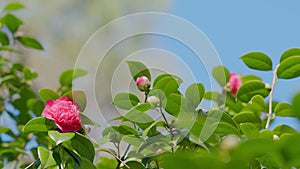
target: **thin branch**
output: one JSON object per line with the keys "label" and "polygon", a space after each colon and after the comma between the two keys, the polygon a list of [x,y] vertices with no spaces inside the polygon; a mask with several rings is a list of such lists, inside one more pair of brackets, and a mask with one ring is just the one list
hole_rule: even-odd
{"label": "thin branch", "polygon": [[268,118],[266,124],[265,129],[268,129],[270,125],[271,120],[273,116],[272,106],[273,100],[273,96],[275,85],[277,82],[278,81],[277,76],[277,72],[279,65],[277,65],[273,73],[273,79],[270,93],[269,108]]}

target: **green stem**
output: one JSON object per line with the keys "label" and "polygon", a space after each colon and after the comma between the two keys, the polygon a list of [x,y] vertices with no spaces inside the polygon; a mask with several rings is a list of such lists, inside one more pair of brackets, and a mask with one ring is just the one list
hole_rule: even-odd
{"label": "green stem", "polygon": [[273,96],[275,85],[277,82],[278,81],[277,76],[277,72],[279,65],[277,65],[273,73],[273,79],[270,93],[269,108],[268,118],[266,124],[265,129],[268,129],[270,125],[271,120],[273,116],[272,105],[273,100]]}
{"label": "green stem", "polygon": [[[166,124],[170,134],[171,138],[171,142],[173,141],[174,138],[173,127],[169,124],[167,119],[162,110],[162,109],[161,105],[159,108],[159,112],[161,113],[164,120]],[[173,154],[174,152],[174,148],[173,143],[170,144],[172,144],[171,146],[171,150]]]}

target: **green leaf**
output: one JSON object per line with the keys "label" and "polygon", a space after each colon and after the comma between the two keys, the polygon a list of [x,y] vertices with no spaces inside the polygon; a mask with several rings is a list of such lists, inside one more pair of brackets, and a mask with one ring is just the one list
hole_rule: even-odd
{"label": "green leaf", "polygon": [[43,117],[39,117],[32,119],[26,123],[25,127],[24,125],[23,132],[26,134],[31,133],[46,132],[55,127],[55,125],[54,121],[47,119]]}
{"label": "green leaf", "polygon": [[27,102],[27,106],[29,109],[30,110],[37,116],[40,116],[42,113],[45,106],[45,105],[42,101],[35,99],[37,98],[31,98],[33,99],[29,99]]}
{"label": "green leaf", "polygon": [[64,94],[63,96],[65,96],[74,101],[78,104],[81,110],[82,113],[85,110],[87,102],[86,96],[84,92],[79,90],[73,90],[75,91],[71,91]]}
{"label": "green leaf", "polygon": [[250,123],[241,123],[240,126],[241,129],[244,134],[249,138],[255,138],[259,137],[259,130],[254,124]]}
{"label": "green leaf", "polygon": [[242,123],[246,123],[248,122],[254,124],[258,126],[262,125],[260,124],[262,123],[260,118],[256,116],[253,112],[241,112],[237,114],[236,114],[233,118],[234,121],[239,124]]}
{"label": "green leaf", "polygon": [[187,100],[182,95],[178,94],[169,94],[166,99],[163,100],[163,105],[166,111],[167,112],[171,115],[177,117],[179,113],[184,111],[188,111],[188,109],[189,108],[185,107],[185,103],[187,106]]}
{"label": "green leaf", "polygon": [[139,136],[140,134],[140,133],[131,127],[126,125],[120,125],[119,128],[119,130],[118,130],[121,134],[126,135],[132,135]]}
{"label": "green leaf", "polygon": [[2,45],[3,46],[9,45],[9,38],[5,32],[1,31],[0,32],[0,42]]}
{"label": "green leaf", "polygon": [[298,56],[293,56],[289,57],[281,62],[277,70],[277,74],[278,78],[283,79],[290,79],[295,78],[299,76],[300,76],[300,55],[296,55]]}
{"label": "green leaf", "polygon": [[194,107],[197,107],[200,103],[204,95],[205,91],[204,86],[200,83],[194,83],[190,85],[186,90],[185,95],[187,99],[191,102]]}
{"label": "green leaf", "polygon": [[162,127],[166,125],[165,124],[164,121],[157,121],[153,123],[149,126],[149,127],[144,130],[142,134],[143,137],[146,138],[151,130],[155,127],[160,126]]}
{"label": "green leaf", "polygon": [[13,34],[18,30],[19,26],[23,23],[22,20],[21,20],[15,16],[9,13],[7,14],[3,17],[3,19],[4,23]]}
{"label": "green leaf", "polygon": [[71,140],[71,144],[74,149],[83,157],[93,162],[95,154],[94,146],[93,145],[89,139],[81,135],[76,133],[75,137]]}
{"label": "green leaf", "polygon": [[174,93],[178,93],[178,90],[180,83],[178,83],[178,80],[172,76],[166,76],[162,78],[159,78],[158,82],[157,80],[154,86],[153,84],[153,89],[156,90],[154,89],[158,89],[162,91],[163,91],[164,95],[167,96],[170,94]]}
{"label": "green leaf", "polygon": [[150,116],[145,113],[147,111],[151,109],[152,108],[151,104],[147,103],[142,103],[137,105],[128,111],[128,112],[124,117],[130,121],[136,123],[150,123],[154,121]]}
{"label": "green leaf", "polygon": [[17,10],[25,8],[26,7],[22,4],[17,2],[12,2],[8,4],[4,7],[4,10],[8,11]]}
{"label": "green leaf", "polygon": [[113,104],[122,109],[128,110],[135,106],[139,103],[140,103],[140,102],[139,98],[135,95],[131,93],[127,93],[123,92],[125,93],[119,93],[115,95],[114,99]]}
{"label": "green leaf", "polygon": [[247,54],[246,54],[241,57],[241,58],[246,65],[250,68],[258,70],[262,70],[267,71],[272,70],[272,60],[266,54],[259,52],[252,52]]}
{"label": "green leaf", "polygon": [[208,100],[212,100],[218,103],[219,103],[222,97],[222,95],[215,91],[209,91],[204,94],[204,99]]}
{"label": "green leaf", "polygon": [[99,127],[101,126],[87,116],[86,114],[82,113],[80,113],[81,119],[81,124],[84,125],[90,125],[98,127]]}
{"label": "green leaf", "polygon": [[[130,161],[126,163],[127,166],[131,169],[131,168],[134,169],[145,169],[144,165],[142,163],[135,161]],[[128,167],[122,167],[122,169],[126,169]]]}
{"label": "green leaf", "polygon": [[300,115],[300,93],[299,93],[295,96],[294,97],[292,101],[292,107],[294,114],[296,114],[298,117],[299,119]]}
{"label": "green leaf", "polygon": [[277,136],[281,136],[281,135],[286,133],[293,134],[297,134],[297,131],[291,127],[283,124],[278,126],[277,126],[272,130],[274,134],[279,135]]}
{"label": "green leaf", "polygon": [[126,61],[126,62],[128,65],[132,76],[135,81],[136,81],[137,78],[141,76],[146,76],[149,80],[150,82],[151,80],[151,76],[150,72],[146,66],[142,63],[137,61]]}
{"label": "green leaf", "polygon": [[122,141],[123,141],[134,146],[138,147],[145,141],[141,138],[136,136],[126,135],[122,137]]}
{"label": "green leaf", "polygon": [[[219,120],[221,122],[227,123],[235,127],[237,127],[236,123],[235,122],[229,114],[224,111],[220,110],[209,110],[211,111],[207,112],[208,117],[209,115],[209,120],[212,121],[217,121]],[[220,117],[222,118],[219,118]]]}
{"label": "green leaf", "polygon": [[278,103],[275,108],[274,111],[275,115],[278,116],[285,116],[292,117],[296,117],[296,115],[293,111],[293,106],[291,104],[283,102],[279,103]]}
{"label": "green leaf", "polygon": [[55,159],[53,157],[53,152],[43,147],[39,146],[38,149],[38,155],[41,162],[41,164],[42,168],[46,168],[50,167],[55,166],[57,165]]}
{"label": "green leaf", "polygon": [[34,49],[41,50],[45,49],[43,47],[35,38],[27,36],[19,36],[15,38],[20,42],[26,47],[32,48]]}
{"label": "green leaf", "polygon": [[255,110],[259,111],[259,113],[264,112],[266,112],[266,104],[263,97],[260,95],[256,95],[251,99],[251,103],[250,101],[251,105],[255,108]]}
{"label": "green leaf", "polygon": [[162,74],[157,77],[155,79],[153,83],[153,86],[156,86],[157,82],[158,82],[162,79],[166,77],[171,77],[176,80],[178,84],[180,84],[184,81],[182,79],[175,75],[167,74]]}
{"label": "green leaf", "polygon": [[245,102],[249,102],[253,96],[257,95],[261,95],[263,97],[267,97],[269,95],[270,89],[266,88],[266,86],[263,82],[259,81],[250,81],[242,85],[239,89],[237,93],[237,98],[242,101]]}
{"label": "green leaf", "polygon": [[11,130],[9,129],[11,128],[5,127],[0,127],[0,135],[1,133],[5,133]]}
{"label": "green leaf", "polygon": [[80,160],[80,164],[79,168],[76,169],[96,169],[96,168],[93,163],[94,162],[92,162],[89,160],[83,157],[80,158],[81,162]]}
{"label": "green leaf", "polygon": [[221,66],[218,66],[214,67],[213,71],[212,72],[213,77],[215,78],[222,88],[223,87],[227,84],[227,81],[228,83],[230,77],[230,73],[227,68],[224,68],[226,67],[219,65]]}
{"label": "green leaf", "polygon": [[75,133],[73,132],[61,133],[57,131],[48,131],[48,134],[50,138],[54,141],[55,141],[56,145],[58,145],[66,141],[68,141],[72,139],[75,135]]}
{"label": "green leaf", "polygon": [[280,59],[280,63],[289,58],[289,57],[296,56],[296,55],[300,56],[300,48],[292,48],[287,50],[281,55]]}
{"label": "green leaf", "polygon": [[115,169],[117,167],[118,163],[115,159],[111,159],[106,157],[101,157],[100,159],[96,164],[96,168],[99,169]]}
{"label": "green leaf", "polygon": [[227,135],[228,134],[232,134],[239,135],[239,132],[237,128],[225,122],[215,122],[217,123],[213,123],[211,126],[212,128],[216,128],[215,133]]}
{"label": "green leaf", "polygon": [[72,81],[77,78],[84,76],[87,74],[87,71],[82,69],[70,69],[66,70],[61,74],[59,79],[61,86],[72,86]]}
{"label": "green leaf", "polygon": [[245,82],[256,80],[261,81],[263,80],[259,77],[255,75],[250,75],[252,74],[248,75],[243,75],[241,78],[242,83],[247,83]]}
{"label": "green leaf", "polygon": [[43,89],[42,88],[39,92],[40,97],[43,102],[45,102],[49,100],[55,100],[59,98],[59,95],[54,91],[50,89],[46,88]]}

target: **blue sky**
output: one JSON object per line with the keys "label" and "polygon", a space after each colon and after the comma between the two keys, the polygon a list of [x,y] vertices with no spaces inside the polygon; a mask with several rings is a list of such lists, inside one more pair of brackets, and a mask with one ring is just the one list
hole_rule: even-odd
{"label": "blue sky", "polygon": [[[246,74],[250,73],[260,75],[267,83],[271,83],[272,72],[261,72],[248,69],[242,62],[239,57],[246,53],[253,51],[260,51],[266,53],[272,58],[274,66],[278,64],[280,56],[285,50],[294,47],[300,47],[300,24],[299,20],[300,12],[299,8],[300,2],[296,0],[282,1],[277,0],[273,1],[269,0],[261,1],[262,0],[242,1],[234,0],[222,1],[210,0],[212,1],[194,0],[188,1],[174,0],[171,7],[170,13],[183,18],[194,24],[205,33],[215,47],[224,65],[231,71]],[[290,101],[295,93],[300,92],[300,78],[292,80],[279,80],[276,87],[274,97],[278,101]],[[284,119],[285,123],[291,124],[296,128],[300,129],[300,125],[290,120]]]}

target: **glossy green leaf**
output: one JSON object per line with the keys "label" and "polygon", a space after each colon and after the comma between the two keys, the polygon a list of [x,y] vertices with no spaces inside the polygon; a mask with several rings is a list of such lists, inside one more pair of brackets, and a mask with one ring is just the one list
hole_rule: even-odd
{"label": "glossy green leaf", "polygon": [[250,123],[241,123],[240,126],[241,131],[249,138],[255,138],[259,137],[259,131],[258,129],[254,124]]}
{"label": "glossy green leaf", "polygon": [[226,67],[220,65],[220,66],[213,67],[215,68],[213,69],[212,74],[213,76],[220,85],[222,87],[224,87],[227,83],[228,82],[230,77],[230,73],[227,68],[224,68]]}
{"label": "glossy green leaf", "polygon": [[250,52],[250,53],[243,55],[241,58],[243,61],[249,68],[258,70],[262,70],[267,71],[272,70],[272,60],[266,54],[259,52]]}
{"label": "glossy green leaf", "polygon": [[43,102],[45,102],[49,100],[55,100],[59,98],[59,95],[54,91],[52,89],[44,88],[45,89],[41,89],[39,92],[40,97]]}
{"label": "glossy green leaf", "polygon": [[134,80],[136,81],[137,78],[141,76],[146,76],[149,80],[150,82],[151,80],[151,76],[150,72],[146,66],[142,63],[137,61],[126,61],[127,65],[128,64],[130,71],[131,74]]}
{"label": "glossy green leaf", "polygon": [[233,118],[234,121],[239,124],[242,123],[248,123],[246,122],[252,123],[259,126],[260,124],[261,126],[261,121],[259,117],[258,117],[252,112],[243,112],[236,114]]}
{"label": "glossy green leaf", "polygon": [[22,4],[18,2],[12,2],[8,4],[4,7],[4,10],[8,11],[17,10],[25,8],[25,5]]}
{"label": "glossy green leaf", "polygon": [[273,140],[273,132],[272,131],[267,129],[264,129],[260,131],[259,132],[260,137],[265,139],[272,140]]}
{"label": "glossy green leaf", "polygon": [[39,146],[38,149],[38,155],[41,162],[41,164],[42,168],[46,168],[50,167],[55,166],[57,165],[55,159],[53,157],[53,152],[43,147]]}
{"label": "glossy green leaf", "polygon": [[71,140],[71,144],[74,149],[83,157],[93,162],[95,154],[95,150],[93,145],[89,139],[84,136],[81,135],[76,133],[75,137]]}
{"label": "glossy green leaf", "polygon": [[66,141],[68,141],[72,139],[75,135],[75,133],[73,132],[61,133],[57,131],[48,131],[48,134],[50,138],[54,141],[55,141],[56,145],[58,145]]}
{"label": "glossy green leaf", "polygon": [[47,132],[51,129],[52,129],[56,126],[55,125],[54,121],[47,119],[43,117],[39,117],[32,119],[26,123],[26,124],[23,129],[23,132],[26,134],[30,133]]}
{"label": "glossy green leaf", "polygon": [[[209,110],[207,113],[208,117],[209,115],[209,120],[212,121],[218,121],[226,123],[229,123],[227,124],[234,126],[232,127],[237,127],[237,125],[230,115],[224,111],[220,110]],[[220,117],[222,118],[219,118]]]}
{"label": "glossy green leaf", "polygon": [[0,42],[2,45],[3,46],[9,45],[9,38],[5,32],[1,31],[0,32]]}
{"label": "glossy green leaf", "polygon": [[119,125],[119,130],[118,130],[121,134],[126,135],[132,135],[139,136],[140,134],[137,130],[132,128],[132,127],[125,125]]}
{"label": "glossy green leaf", "polygon": [[280,63],[289,58],[290,57],[295,56],[297,56],[295,55],[300,56],[300,48],[292,48],[287,50],[281,55],[280,59]]}
{"label": "glossy green leaf", "polygon": [[263,82],[259,81],[250,81],[242,85],[239,89],[237,93],[237,98],[242,101],[245,102],[249,102],[252,98],[252,97],[256,95],[260,95],[265,98],[266,97],[269,95],[270,89],[266,88],[265,84]]}
{"label": "glossy green leaf", "polygon": [[252,74],[248,75],[243,75],[241,78],[241,80],[243,84],[249,81],[257,80],[261,81],[263,80],[259,77],[255,75],[250,75]]}
{"label": "glossy green leaf", "polygon": [[139,103],[140,103],[140,101],[138,97],[134,94],[130,93],[125,93],[125,92],[123,93],[119,93],[115,95],[113,102],[113,104],[122,109],[128,110],[135,106]]}
{"label": "glossy green leaf", "polygon": [[297,132],[296,130],[289,126],[283,124],[278,126],[277,126],[272,130],[274,134],[279,135],[277,136],[282,136],[280,135],[288,133],[291,134],[296,134]]}
{"label": "glossy green leaf", "polygon": [[82,113],[85,110],[87,102],[86,96],[84,92],[85,91],[75,90],[73,91],[71,91],[64,94],[63,96],[65,96],[74,101],[78,104],[81,110]]}
{"label": "glossy green leaf", "polygon": [[3,19],[5,24],[12,33],[14,33],[18,30],[20,25],[23,23],[22,20],[21,20],[14,15],[13,15],[9,13],[7,14],[3,17]]}
{"label": "glossy green leaf", "polygon": [[151,104],[147,103],[142,103],[137,105],[128,111],[128,112],[124,117],[130,121],[137,123],[149,123],[155,121],[150,116],[145,113],[147,111],[151,109],[152,108]]}
{"label": "glossy green leaf", "polygon": [[279,103],[278,103],[275,108],[274,111],[275,115],[278,116],[296,117],[296,115],[293,111],[293,106],[291,104],[283,102]]}
{"label": "glossy green leaf", "polygon": [[16,38],[20,43],[26,47],[32,48],[34,49],[41,50],[45,49],[43,47],[35,38],[27,36],[20,36],[16,37]]}
{"label": "glossy green leaf", "polygon": [[295,78],[299,76],[300,76],[300,55],[295,55],[297,56],[292,56],[287,58],[281,62],[277,70],[277,74],[278,78],[283,79],[290,79]]}
{"label": "glossy green leaf", "polygon": [[179,77],[175,75],[169,74],[162,74],[160,75],[154,79],[153,86],[156,86],[157,82],[158,82],[162,79],[166,77],[171,77],[177,81],[177,84],[179,84],[183,83],[183,80]]}
{"label": "glossy green leaf", "polygon": [[197,107],[200,103],[204,95],[205,91],[204,86],[200,83],[194,83],[192,84],[186,89],[185,94],[186,98],[191,102],[194,107]]}
{"label": "glossy green leaf", "polygon": [[174,93],[178,93],[178,90],[180,83],[178,83],[178,80],[172,76],[168,76],[164,77],[158,80],[155,84],[154,86],[153,84],[153,89],[158,89],[162,91],[163,91],[164,95],[167,96],[170,94]]}
{"label": "glossy green leaf", "polygon": [[72,81],[77,78],[84,76],[87,74],[87,71],[82,69],[78,69],[79,68],[75,69],[69,69],[64,71],[60,76],[59,81],[62,87],[63,86],[70,86],[72,85]]}

